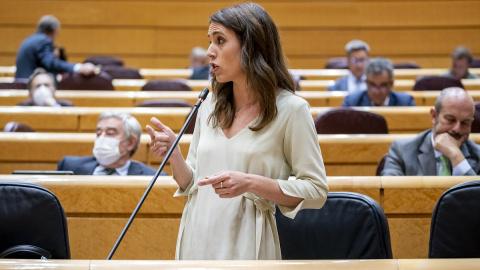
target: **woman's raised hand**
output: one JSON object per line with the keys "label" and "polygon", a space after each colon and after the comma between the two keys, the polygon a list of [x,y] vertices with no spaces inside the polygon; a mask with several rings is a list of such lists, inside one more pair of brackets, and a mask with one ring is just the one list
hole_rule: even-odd
{"label": "woman's raised hand", "polygon": [[[146,125],[146,129],[151,138],[150,146],[150,150],[154,155],[155,157],[164,158],[172,145],[176,138],[175,134],[169,127],[164,125],[161,121],[154,117],[152,117],[151,120],[152,125],[160,131],[156,131],[151,125]],[[172,155],[176,152],[180,152],[179,150],[173,152]]]}

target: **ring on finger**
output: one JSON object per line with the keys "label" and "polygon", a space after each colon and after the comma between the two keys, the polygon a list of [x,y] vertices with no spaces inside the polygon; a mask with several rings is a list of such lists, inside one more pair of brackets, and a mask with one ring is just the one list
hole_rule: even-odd
{"label": "ring on finger", "polygon": [[223,181],[219,182],[221,183],[221,189],[223,189]]}

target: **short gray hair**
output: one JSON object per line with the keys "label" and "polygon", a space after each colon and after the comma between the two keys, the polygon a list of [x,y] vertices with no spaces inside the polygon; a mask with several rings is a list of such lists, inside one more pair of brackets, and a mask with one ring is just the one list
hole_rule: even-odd
{"label": "short gray hair", "polygon": [[126,134],[127,138],[129,138],[133,136],[136,136],[138,140],[136,145],[132,150],[130,154],[131,157],[135,153],[139,146],[142,133],[142,129],[140,124],[137,119],[129,114],[124,112],[114,111],[109,111],[102,113],[99,117],[98,121],[99,123],[102,119],[114,117],[119,119],[122,121],[124,130]]}
{"label": "short gray hair", "polygon": [[389,59],[380,57],[376,57],[378,58],[371,59],[367,65],[366,70],[366,74],[369,75],[377,75],[381,74],[384,70],[386,70],[391,80],[393,79],[393,72],[394,68],[392,63]]}
{"label": "short gray hair", "polygon": [[207,56],[207,50],[203,49],[205,48],[199,47],[194,47],[191,51],[190,55],[188,56],[191,58],[198,56],[202,56],[206,58]]}
{"label": "short gray hair", "polygon": [[52,73],[48,72],[43,68],[36,68],[32,74],[30,76],[27,83],[27,88],[30,92],[32,89],[31,90],[33,80],[39,75],[44,74],[48,75],[51,78],[53,86],[56,87],[56,81],[54,76]]}
{"label": "short gray hair", "polygon": [[365,42],[360,40],[352,40],[346,44],[345,49],[347,57],[351,57],[350,56],[353,51],[362,50],[366,51],[367,55],[371,54],[370,53],[370,49],[369,45]]}
{"label": "short gray hair", "polygon": [[43,16],[42,16],[37,25],[37,33],[50,34],[51,34],[60,29],[60,23],[58,19],[55,16],[51,15],[45,15]]}
{"label": "short gray hair", "polygon": [[452,59],[460,59],[465,58],[467,59],[469,64],[471,64],[473,61],[473,57],[469,49],[463,46],[458,46],[454,51],[451,56]]}

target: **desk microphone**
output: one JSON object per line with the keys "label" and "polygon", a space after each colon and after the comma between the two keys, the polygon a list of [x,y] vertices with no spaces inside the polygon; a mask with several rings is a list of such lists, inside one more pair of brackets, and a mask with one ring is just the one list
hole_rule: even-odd
{"label": "desk microphone", "polygon": [[126,233],[145,200],[163,169],[170,156],[177,145],[181,137],[190,123],[193,116],[199,108],[201,104],[206,98],[208,96],[209,90],[208,88],[204,88],[200,94],[196,103],[192,109],[179,133],[166,155],[161,164],[150,183],[140,201],[136,207],[119,237],[107,258],[107,260],[110,260],[115,252]]}

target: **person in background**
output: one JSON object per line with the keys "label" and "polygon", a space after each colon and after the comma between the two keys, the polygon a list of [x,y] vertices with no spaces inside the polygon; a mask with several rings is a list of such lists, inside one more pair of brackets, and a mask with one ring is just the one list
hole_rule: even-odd
{"label": "person in background", "polygon": [[202,66],[208,65],[208,61],[207,52],[204,48],[200,47],[194,47],[191,51],[189,57],[190,65],[189,63],[189,68],[201,67]]}
{"label": "person in background", "polygon": [[454,51],[451,56],[452,63],[451,64],[451,69],[446,73],[441,76],[456,78],[457,79],[476,79],[480,78],[478,75],[469,72],[469,68],[473,61],[473,57],[469,49],[463,46],[458,46]]}
{"label": "person in background", "polygon": [[207,52],[204,48],[200,47],[194,47],[191,52],[189,57],[190,61],[190,65],[189,68],[193,70],[192,75],[188,78],[191,80],[205,80],[210,79],[210,74],[211,68],[208,62]]}
{"label": "person in background", "polygon": [[367,90],[362,90],[362,91],[349,94],[343,100],[342,107],[359,106],[415,106],[414,98],[411,95],[393,91],[392,87],[394,83],[393,64],[389,59],[379,57],[370,60],[366,69],[366,76]]}
{"label": "person in background", "polygon": [[95,66],[90,63],[78,63],[76,64],[67,62],[56,57],[54,53],[54,42],[60,28],[60,23],[57,18],[51,15],[45,15],[38,21],[36,33],[30,36],[22,42],[17,53],[15,78],[28,78],[36,68],[41,67],[51,73],[55,74],[65,72],[77,72],[87,76],[94,74]]}
{"label": "person in background", "polygon": [[32,74],[29,79],[27,86],[29,93],[29,100],[20,102],[16,105],[21,106],[48,106],[52,107],[67,106],[73,106],[73,103],[67,100],[59,100],[55,98],[56,89],[55,82],[53,74],[49,73],[43,68],[37,68]]}
{"label": "person in background", "polygon": [[[225,8],[212,15],[207,35],[211,42],[207,52],[212,70],[212,94],[207,97],[198,112],[189,152],[185,161],[178,145],[173,149],[170,161],[174,177],[180,187],[174,196],[187,196],[178,236],[176,259],[248,260],[281,259],[279,240],[275,222],[275,203],[284,215],[293,219],[300,208],[321,208],[326,201],[328,190],[324,165],[315,128],[308,103],[303,99],[295,95],[293,78],[287,67],[277,27],[266,11],[259,4],[245,3],[236,6]],[[155,157],[164,157],[171,147],[176,137],[171,129],[152,116],[152,124],[158,131],[147,125],[147,131],[151,137],[151,150]],[[288,180],[293,175],[297,180]]]}
{"label": "person in background", "polygon": [[365,68],[368,62],[370,53],[370,48],[368,44],[363,41],[359,40],[353,40],[346,44],[345,48],[348,65],[349,73],[345,76],[340,78],[335,81],[334,85],[328,87],[327,90],[330,91],[348,91],[348,93],[353,93],[368,89],[367,88],[366,83]]}
{"label": "person in background", "polygon": [[[127,113],[112,111],[108,111],[99,115],[96,131],[97,138],[95,140],[93,151],[93,156],[77,157],[79,156],[65,156],[58,162],[57,171],[73,171],[75,175],[153,175],[157,172],[155,169],[137,161],[131,160],[131,158],[139,147],[142,129],[137,119]],[[161,175],[167,175],[163,171]]]}
{"label": "person in background", "polygon": [[473,99],[464,89],[456,87],[451,87],[443,90],[437,99],[434,107],[430,111],[431,120],[433,124],[433,129],[427,130],[421,133],[414,138],[394,141],[391,146],[386,158],[382,175],[392,176],[463,175],[479,175],[480,171],[480,146],[476,144],[468,138],[471,131],[471,126],[474,119],[475,108]]}

